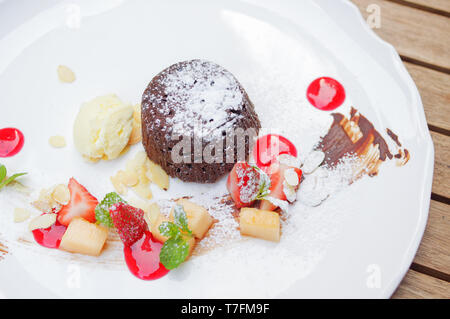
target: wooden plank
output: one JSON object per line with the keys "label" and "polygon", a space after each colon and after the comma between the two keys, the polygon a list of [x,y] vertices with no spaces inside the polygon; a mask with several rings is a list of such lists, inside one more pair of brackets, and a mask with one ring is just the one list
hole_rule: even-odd
{"label": "wooden plank", "polygon": [[420,246],[414,260],[414,263],[433,269],[443,273],[450,274],[450,205],[432,200],[430,207],[428,223]]}
{"label": "wooden plank", "polygon": [[450,198],[450,137],[439,133],[434,132],[430,132],[434,143],[435,151],[434,176],[433,181],[432,192],[445,197]]}
{"label": "wooden plank", "polygon": [[408,3],[413,5],[417,5],[434,9],[447,12],[450,12],[450,1],[448,0],[403,0],[402,2]]}
{"label": "wooden plank", "polygon": [[442,128],[446,130],[450,130],[450,75],[410,63],[405,63],[406,66],[411,76],[416,84],[421,95],[428,124],[437,127]]}
{"label": "wooden plank", "polygon": [[394,45],[397,50],[401,55],[430,64],[448,69],[450,69],[450,41],[447,41],[450,30],[450,19],[443,16],[399,4],[385,0],[352,0],[359,8],[364,17],[367,17],[370,13],[366,11],[367,7],[374,4],[379,6],[381,10],[381,27],[378,29],[374,29],[377,34],[388,42]]}
{"label": "wooden plank", "polygon": [[422,274],[413,270],[409,270],[401,283],[394,294],[393,294],[392,298],[397,299],[413,298],[420,299],[443,298],[447,299],[450,298],[450,283],[424,274]]}

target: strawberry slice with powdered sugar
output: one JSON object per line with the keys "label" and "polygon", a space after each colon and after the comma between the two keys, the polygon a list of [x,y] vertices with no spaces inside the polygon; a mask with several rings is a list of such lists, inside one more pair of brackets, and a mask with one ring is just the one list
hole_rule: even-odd
{"label": "strawberry slice with powdered sugar", "polygon": [[95,214],[95,209],[98,203],[97,199],[92,195],[88,192],[86,188],[80,184],[72,177],[69,181],[68,187],[70,192],[70,200],[68,204],[63,206],[60,210],[58,214],[58,221],[63,225],[68,226],[74,217],[81,217],[88,221],[93,223],[96,221]]}
{"label": "strawberry slice with powdered sugar", "polygon": [[147,229],[146,223],[144,217],[144,211],[126,204],[119,202],[119,203],[112,205],[109,210],[112,220],[121,239],[125,246],[131,246],[138,240],[142,237]]}
{"label": "strawberry slice with powdered sugar", "polygon": [[[294,185],[294,188],[297,189],[302,175],[302,171],[298,168],[285,165],[283,164],[275,163],[270,166],[269,170],[270,174],[270,193],[268,197],[276,199],[276,202],[283,201],[287,201],[287,197],[285,191],[285,186],[290,187],[290,185],[286,185],[286,178],[285,174],[287,170],[291,170],[298,175],[298,181],[297,185]],[[261,200],[259,208],[263,210],[268,210],[272,211],[276,209],[279,205],[275,205],[274,201],[266,198],[266,199]]]}
{"label": "strawberry slice with powdered sugar", "polygon": [[227,182],[227,188],[237,208],[246,207],[251,206],[261,192],[261,177],[263,173],[256,167],[249,164],[245,162],[237,162],[234,166],[228,177]]}

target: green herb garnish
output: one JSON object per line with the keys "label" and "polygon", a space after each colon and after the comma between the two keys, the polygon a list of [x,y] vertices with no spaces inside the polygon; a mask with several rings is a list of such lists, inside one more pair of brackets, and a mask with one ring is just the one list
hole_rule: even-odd
{"label": "green herb garnish", "polygon": [[109,211],[110,207],[115,204],[121,202],[126,204],[126,201],[121,198],[117,193],[113,192],[106,194],[103,200],[97,205],[95,209],[95,213],[97,224],[101,224],[107,227],[112,228],[114,227],[114,224],[111,218]]}
{"label": "green herb garnish", "polygon": [[7,177],[7,170],[5,166],[1,164],[0,165],[0,190],[4,187],[12,182],[19,177],[24,175],[28,173],[16,173],[9,177]]}
{"label": "green herb garnish", "polygon": [[169,238],[164,244],[160,252],[160,261],[168,270],[176,268],[185,261],[189,254],[189,239],[193,237],[192,231],[188,227],[188,219],[187,221],[186,213],[181,205],[176,205],[174,208],[174,223],[170,222],[164,222],[159,226],[159,230],[162,235]]}

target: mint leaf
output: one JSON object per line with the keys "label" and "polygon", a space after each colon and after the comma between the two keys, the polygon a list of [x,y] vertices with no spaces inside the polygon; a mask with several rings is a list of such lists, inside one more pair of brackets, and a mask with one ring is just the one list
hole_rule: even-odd
{"label": "mint leaf", "polygon": [[260,173],[259,188],[258,192],[254,199],[255,200],[261,200],[266,198],[270,193],[271,181],[269,175],[255,165],[251,166]]}
{"label": "mint leaf", "polygon": [[193,236],[191,231],[188,227],[188,221],[186,215],[186,213],[181,205],[176,205],[174,208],[174,222],[164,222],[159,226],[159,230],[163,236],[170,237],[164,244],[160,252],[160,262],[168,269],[172,269],[176,268],[185,261],[189,254],[189,245],[188,240]]}
{"label": "mint leaf", "polygon": [[182,232],[192,235],[192,233],[189,229],[188,226],[188,222],[184,208],[180,205],[176,205],[174,208],[174,219],[175,225],[176,225],[180,228]]}
{"label": "mint leaf", "polygon": [[125,202],[117,193],[113,192],[106,194],[102,201],[96,206],[95,211],[96,220],[97,224],[101,224],[107,227],[112,228],[114,227],[114,224],[111,218],[109,211],[110,207],[115,204],[121,202],[126,204],[126,200]]}
{"label": "mint leaf", "polygon": [[174,238],[179,237],[180,233],[180,230],[178,226],[171,222],[162,222],[159,227],[159,230],[162,235],[170,238]]}
{"label": "mint leaf", "polygon": [[184,238],[179,236],[175,238],[171,238],[166,241],[161,249],[160,254],[160,261],[164,266],[166,268],[170,270],[176,268],[185,261],[188,256],[189,252],[189,244]]}
{"label": "mint leaf", "polygon": [[5,178],[7,174],[7,171],[5,166],[1,164],[0,165],[0,182],[2,182]]}
{"label": "mint leaf", "polygon": [[10,177],[6,179],[3,180],[0,184],[0,190],[5,186],[7,185],[19,177],[28,174],[26,173],[18,173],[14,174]]}

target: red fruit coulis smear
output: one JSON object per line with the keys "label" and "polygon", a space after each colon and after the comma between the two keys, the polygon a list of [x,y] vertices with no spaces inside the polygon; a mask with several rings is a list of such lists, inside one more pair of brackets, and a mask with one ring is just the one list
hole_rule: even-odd
{"label": "red fruit coulis smear", "polygon": [[335,109],[340,106],[344,102],[345,98],[345,91],[343,86],[336,80],[332,78],[328,77],[322,77],[313,81],[309,86],[307,90],[307,97],[310,103],[315,107],[321,110],[330,111]]}
{"label": "red fruit coulis smear", "polygon": [[32,231],[34,237],[37,243],[45,247],[50,248],[59,248],[60,243],[63,236],[67,228],[67,227],[61,224],[57,220],[55,224],[54,224],[48,228],[44,229],[36,229]]}
{"label": "red fruit coulis smear", "polygon": [[277,157],[282,154],[287,154],[297,158],[297,150],[293,143],[286,138],[280,135],[276,134],[269,134],[263,136],[258,139],[255,146],[253,150],[253,156],[257,166],[264,170],[277,161]]}
{"label": "red fruit coulis smear", "polygon": [[141,279],[146,280],[152,280],[160,278],[167,274],[169,271],[160,262],[159,254],[163,244],[155,240],[150,232],[146,231],[143,237],[133,244],[134,245],[124,247],[124,254],[127,265],[132,274]]}
{"label": "red fruit coulis smear", "polygon": [[0,157],[10,157],[18,153],[22,148],[24,144],[24,137],[23,133],[19,130],[15,128],[5,128],[0,130]]}

